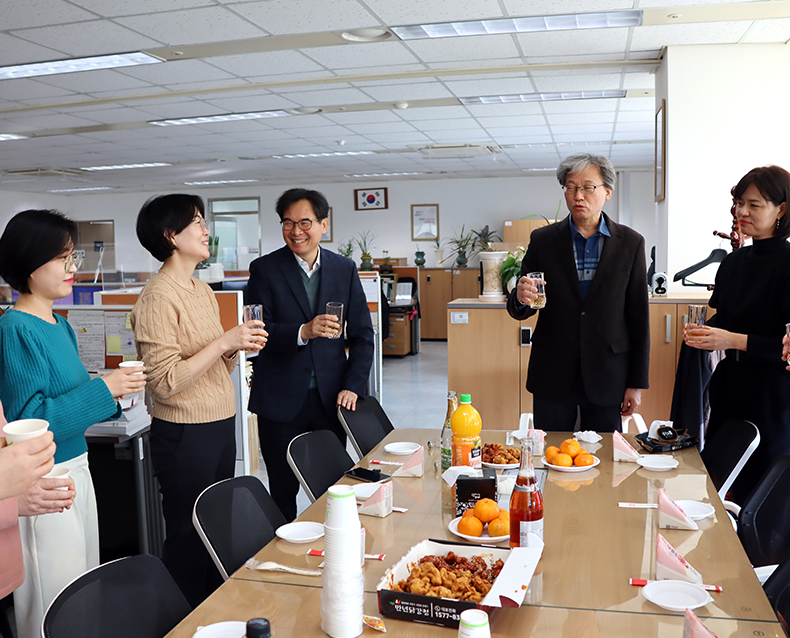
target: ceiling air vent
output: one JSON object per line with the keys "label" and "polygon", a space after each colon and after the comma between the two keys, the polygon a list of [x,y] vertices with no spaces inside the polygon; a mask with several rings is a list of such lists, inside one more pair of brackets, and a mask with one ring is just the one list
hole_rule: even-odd
{"label": "ceiling air vent", "polygon": [[454,144],[456,145],[436,145],[418,148],[419,152],[429,157],[444,158],[466,158],[474,156],[489,155],[500,153],[501,151],[500,147],[496,145]]}
{"label": "ceiling air vent", "polygon": [[7,170],[3,173],[8,176],[27,177],[76,177],[85,176],[87,172],[77,169],[68,169],[48,167],[24,169],[15,169]]}

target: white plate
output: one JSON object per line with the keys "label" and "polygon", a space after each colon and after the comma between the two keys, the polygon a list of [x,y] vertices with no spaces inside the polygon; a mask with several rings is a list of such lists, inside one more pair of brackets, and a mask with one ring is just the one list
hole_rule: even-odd
{"label": "white plate", "polygon": [[452,520],[448,525],[448,529],[455,535],[474,543],[500,543],[510,539],[509,534],[495,537],[491,537],[485,528],[480,536],[473,536],[461,533],[458,530],[458,524],[462,517],[459,517]]}
{"label": "white plate", "polygon": [[557,471],[564,472],[577,473],[587,471],[595,467],[600,464],[600,458],[593,456],[594,461],[593,465],[577,467],[579,466],[573,466],[567,467],[554,465],[549,463],[544,456],[542,459],[543,464],[547,467],[553,469]]}
{"label": "white plate", "polygon": [[642,455],[637,461],[638,464],[646,469],[654,471],[666,471],[678,468],[679,462],[671,456],[665,455]]}
{"label": "white plate", "polygon": [[246,631],[246,622],[236,621],[227,621],[212,624],[198,629],[192,638],[244,638]]}
{"label": "white plate", "polygon": [[505,470],[514,469],[518,469],[520,465],[519,463],[503,464],[499,464],[486,462],[482,462],[482,466],[488,468],[498,469]]}
{"label": "white plate", "polygon": [[355,484],[353,487],[355,494],[356,499],[359,501],[364,501],[368,499],[380,486],[381,488],[381,483],[362,483],[360,484]]}
{"label": "white plate", "polygon": [[406,456],[414,454],[420,447],[419,443],[407,442],[394,442],[396,443],[391,443],[384,446],[384,450],[388,453],[398,456]]}
{"label": "white plate", "polygon": [[684,581],[674,580],[663,580],[650,583],[642,588],[642,593],[647,600],[665,609],[672,611],[682,612],[686,609],[695,609],[707,604],[713,600],[705,589],[698,585]]}
{"label": "white plate", "polygon": [[715,510],[713,506],[709,504],[696,501],[680,500],[675,502],[693,521],[702,520],[714,514]]}
{"label": "white plate", "polygon": [[282,539],[294,543],[302,543],[313,542],[324,536],[324,529],[323,524],[316,522],[294,522],[279,527],[276,531],[276,535]]}

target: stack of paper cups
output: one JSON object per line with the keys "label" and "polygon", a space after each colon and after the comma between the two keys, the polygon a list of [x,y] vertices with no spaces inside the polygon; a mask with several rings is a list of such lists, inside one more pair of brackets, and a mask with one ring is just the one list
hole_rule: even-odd
{"label": "stack of paper cups", "polygon": [[362,567],[364,560],[364,547],[362,541],[361,527],[353,487],[345,485],[336,485],[329,488],[328,492],[326,516],[324,527],[324,567],[322,575],[323,585],[321,596],[321,628],[333,638],[354,638],[362,633],[363,625],[362,619],[364,595],[364,579]]}
{"label": "stack of paper cups", "polygon": [[470,609],[462,612],[460,618],[458,638],[491,638],[490,628],[488,614],[484,611],[477,609]]}

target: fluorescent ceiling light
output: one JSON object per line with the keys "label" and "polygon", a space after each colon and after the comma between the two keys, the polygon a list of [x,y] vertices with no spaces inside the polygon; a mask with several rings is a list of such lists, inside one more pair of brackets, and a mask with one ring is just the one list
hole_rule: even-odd
{"label": "fluorescent ceiling light", "polygon": [[498,19],[392,27],[391,30],[402,40],[497,34],[503,34],[601,28],[641,26],[644,13],[640,10],[599,13],[556,15]]}
{"label": "fluorescent ceiling light", "polygon": [[237,180],[226,180],[204,181],[188,182],[184,182],[185,185],[195,186],[214,185],[226,184],[247,183],[258,182],[261,180],[255,179],[239,179]]}
{"label": "fluorescent ceiling light", "polygon": [[147,122],[150,124],[158,126],[166,126],[189,125],[201,124],[232,121],[257,119],[277,117],[290,116],[291,114],[284,110],[272,110],[267,111],[240,113],[234,113],[219,115],[175,119],[157,120]]}
{"label": "fluorescent ceiling light", "polygon": [[82,167],[81,170],[88,171],[93,171],[116,170],[124,169],[147,168],[158,167],[173,166],[169,163],[159,162],[153,162],[149,163],[130,164],[120,165],[111,165],[87,167]]}
{"label": "fluorescent ceiling light", "polygon": [[7,79],[25,78],[102,69],[109,69],[165,62],[163,59],[141,52],[130,53],[81,58],[76,58],[37,63],[0,67],[0,80]]}
{"label": "fluorescent ceiling light", "polygon": [[91,191],[95,191],[112,190],[112,187],[86,187],[84,188],[74,188],[64,189],[48,190],[48,192],[56,193],[69,192]]}
{"label": "fluorescent ceiling light", "polygon": [[391,173],[380,173],[358,174],[347,174],[343,177],[350,178],[362,178],[377,177],[400,176],[404,176],[423,175],[428,173],[422,172],[395,172]]}
{"label": "fluorescent ceiling light", "polygon": [[319,153],[299,154],[295,154],[273,155],[272,158],[280,159],[287,158],[308,158],[325,157],[344,156],[365,155],[376,154],[372,151],[347,151],[345,152],[329,152]]}
{"label": "fluorescent ceiling light", "polygon": [[460,103],[467,105],[524,102],[533,102],[567,100],[601,99],[612,98],[622,98],[626,97],[626,90],[604,90],[602,91],[589,91],[555,92],[536,93],[493,96],[465,97],[459,98]]}
{"label": "fluorescent ceiling light", "polygon": [[27,139],[26,136],[14,134],[0,134],[0,141],[6,141],[23,139]]}

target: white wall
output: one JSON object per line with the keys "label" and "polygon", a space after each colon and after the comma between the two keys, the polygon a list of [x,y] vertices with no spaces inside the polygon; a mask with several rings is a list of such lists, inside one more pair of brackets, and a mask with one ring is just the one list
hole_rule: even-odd
{"label": "white wall", "polygon": [[[668,48],[662,68],[657,75],[657,101],[664,95],[667,100],[667,175],[666,200],[659,205],[659,221],[666,224],[667,241],[665,251],[670,283],[674,273],[700,261],[720,245],[729,250],[729,243],[713,237],[713,230],[730,233],[732,219],[729,212],[732,204],[730,190],[746,172],[757,166],[776,164],[790,169],[790,132],[787,115],[790,104],[790,49],[784,45],[766,44],[740,45],[674,46]],[[670,285],[670,291],[685,290],[679,283]]]}

